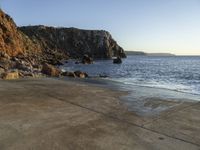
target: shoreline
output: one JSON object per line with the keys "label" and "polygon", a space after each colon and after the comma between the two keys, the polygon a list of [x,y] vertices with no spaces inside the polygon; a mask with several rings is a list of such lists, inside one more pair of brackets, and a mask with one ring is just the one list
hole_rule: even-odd
{"label": "shoreline", "polygon": [[65,78],[61,78],[61,80],[66,81],[72,81],[76,82],[90,85],[95,87],[95,86],[103,88],[105,88],[119,92],[122,92],[127,93],[119,97],[121,103],[126,106],[129,111],[132,111],[138,115],[145,116],[151,116],[158,115],[164,111],[168,111],[168,109],[172,109],[173,107],[178,105],[182,103],[192,103],[199,102],[199,95],[195,95],[188,93],[181,92],[168,89],[160,88],[148,87],[136,85],[131,85],[123,84],[123,83],[108,79],[97,78],[77,79]]}
{"label": "shoreline", "polygon": [[[0,80],[0,126],[1,130],[0,139],[0,147],[2,150],[13,149],[19,149],[23,150],[30,149],[35,149],[39,150],[48,149],[91,149],[145,149],[151,150],[158,149],[200,149],[199,139],[200,129],[199,123],[200,123],[199,113],[200,107],[199,102],[183,102],[173,108],[159,114],[151,116],[141,116],[128,109],[119,98],[128,92],[114,90],[101,86],[92,85],[78,81],[69,81],[61,79],[45,78],[31,79],[23,79],[8,81]],[[148,102],[153,107],[157,107],[157,103]],[[159,101],[161,104],[163,101]]]}

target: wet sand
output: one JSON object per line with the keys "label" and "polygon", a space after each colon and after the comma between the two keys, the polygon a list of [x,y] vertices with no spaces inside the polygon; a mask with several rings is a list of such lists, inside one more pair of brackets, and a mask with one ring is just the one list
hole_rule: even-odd
{"label": "wet sand", "polygon": [[72,81],[66,81],[54,79],[45,78],[41,79],[24,79],[12,81],[0,81],[0,150],[83,150],[100,150],[104,149],[111,150],[135,150],[180,150],[200,150],[200,104],[198,101],[190,102],[179,102],[155,100],[148,101],[145,105],[154,109],[161,105],[175,106],[157,115],[141,116],[137,114],[133,111],[129,111],[126,105],[121,102],[120,97],[128,93],[116,91],[110,89]]}

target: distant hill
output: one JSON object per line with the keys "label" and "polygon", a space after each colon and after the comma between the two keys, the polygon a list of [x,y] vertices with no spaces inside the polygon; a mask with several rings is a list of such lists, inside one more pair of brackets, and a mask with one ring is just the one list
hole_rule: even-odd
{"label": "distant hill", "polygon": [[148,55],[144,52],[140,51],[125,51],[125,54],[128,55]]}
{"label": "distant hill", "polygon": [[149,56],[176,56],[174,54],[168,53],[146,53],[148,57]]}
{"label": "distant hill", "polygon": [[135,55],[148,56],[176,56],[174,54],[168,53],[147,53],[140,51],[125,51],[126,55]]}

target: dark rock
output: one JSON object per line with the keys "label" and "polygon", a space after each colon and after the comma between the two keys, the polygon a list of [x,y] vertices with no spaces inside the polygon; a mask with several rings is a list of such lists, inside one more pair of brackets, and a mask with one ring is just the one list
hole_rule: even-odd
{"label": "dark rock", "polygon": [[60,61],[56,61],[58,62],[54,65],[61,66],[65,64]]}
{"label": "dark rock", "polygon": [[61,70],[57,68],[52,65],[45,63],[44,65],[43,63],[42,69],[42,73],[48,75],[49,76],[56,77],[60,76],[61,72]]}
{"label": "dark rock", "polygon": [[76,76],[74,72],[66,72],[68,71],[64,72],[60,75],[65,76],[76,78]]}
{"label": "dark rock", "polygon": [[15,68],[20,70],[25,71],[32,72],[33,71],[33,67],[30,62],[27,62],[22,60],[18,60],[17,59]]}
{"label": "dark rock", "polygon": [[93,63],[93,59],[87,55],[84,55],[82,59],[82,63],[85,64],[92,64]]}
{"label": "dark rock", "polygon": [[76,61],[75,64],[80,64],[80,62]]}
{"label": "dark rock", "polygon": [[102,78],[106,78],[110,76],[104,74],[100,74],[99,77]]}
{"label": "dark rock", "polygon": [[74,72],[77,77],[82,78],[87,78],[88,76],[88,74],[84,72],[78,71],[76,71]]}
{"label": "dark rock", "polygon": [[113,59],[113,63],[116,64],[121,64],[122,63],[122,59],[119,57],[115,58],[117,59]]}

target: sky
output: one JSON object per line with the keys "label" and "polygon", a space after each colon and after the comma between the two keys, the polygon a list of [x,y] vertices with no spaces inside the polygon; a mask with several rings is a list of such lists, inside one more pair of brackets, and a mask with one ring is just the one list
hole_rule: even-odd
{"label": "sky", "polygon": [[200,0],[0,0],[0,7],[13,18],[18,26],[31,25],[36,25],[40,24],[44,25],[60,27],[74,27],[84,29],[97,29],[109,31],[117,42],[121,46],[126,50],[141,51],[157,53],[165,52],[180,55],[200,55]]}

